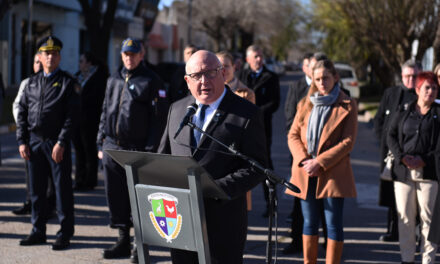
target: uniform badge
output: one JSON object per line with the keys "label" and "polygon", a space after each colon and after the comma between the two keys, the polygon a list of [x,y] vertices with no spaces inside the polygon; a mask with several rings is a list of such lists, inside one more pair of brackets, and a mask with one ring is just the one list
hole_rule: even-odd
{"label": "uniform badge", "polygon": [[52,38],[49,38],[46,43],[48,47],[53,47],[54,46],[54,42]]}
{"label": "uniform badge", "polygon": [[170,194],[164,193],[153,193],[148,196],[148,201],[151,203],[152,211],[149,212],[149,216],[152,223],[155,229],[161,237],[165,239],[169,243],[179,235],[181,229],[182,223],[182,216],[177,213],[177,209],[178,199]]}
{"label": "uniform badge", "polygon": [[164,98],[166,98],[166,90],[161,89],[158,91],[159,97]]}
{"label": "uniform badge", "polygon": [[130,90],[134,90],[135,87],[134,84],[131,84],[129,87]]}

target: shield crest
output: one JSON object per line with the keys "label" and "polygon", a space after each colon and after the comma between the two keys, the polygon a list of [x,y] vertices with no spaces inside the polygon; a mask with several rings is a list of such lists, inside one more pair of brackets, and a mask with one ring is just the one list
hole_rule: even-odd
{"label": "shield crest", "polygon": [[177,238],[180,232],[182,223],[182,217],[177,211],[178,199],[170,194],[164,193],[154,193],[149,195],[148,196],[148,200],[151,204],[152,211],[149,212],[149,216],[155,229],[162,238],[165,238],[168,243],[171,243],[173,239]]}

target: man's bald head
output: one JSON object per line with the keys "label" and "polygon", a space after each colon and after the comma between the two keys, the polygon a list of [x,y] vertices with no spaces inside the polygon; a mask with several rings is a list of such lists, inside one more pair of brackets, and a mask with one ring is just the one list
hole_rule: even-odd
{"label": "man's bald head", "polygon": [[200,72],[202,70],[200,69],[196,69],[201,65],[208,65],[212,68],[216,68],[221,66],[220,62],[215,54],[209,51],[205,50],[199,50],[192,55],[187,62],[186,65],[185,70],[186,68],[186,73],[189,74],[196,72]]}
{"label": "man's bald head", "polygon": [[220,62],[215,54],[209,51],[201,50],[193,54],[188,61],[186,65],[186,72],[185,79],[188,85],[188,87],[192,95],[202,104],[210,104],[216,101],[220,97],[224,90],[224,70],[221,66]]}

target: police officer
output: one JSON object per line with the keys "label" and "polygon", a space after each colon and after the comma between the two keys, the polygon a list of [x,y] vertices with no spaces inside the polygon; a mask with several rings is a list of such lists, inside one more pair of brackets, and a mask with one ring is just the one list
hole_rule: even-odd
{"label": "police officer", "polygon": [[25,246],[46,243],[46,225],[48,213],[46,199],[46,194],[49,174],[51,174],[54,180],[56,196],[56,205],[58,217],[61,227],[56,236],[56,240],[52,245],[52,250],[61,250],[67,248],[70,244],[70,240],[74,233],[74,215],[71,170],[71,161],[70,140],[73,124],[73,116],[76,110],[78,99],[75,91],[76,83],[73,77],[58,67],[61,59],[60,52],[63,43],[53,35],[45,38],[38,44],[43,71],[31,76],[20,100],[17,121],[17,139],[21,157],[28,161],[30,177],[30,187],[32,206],[32,215],[31,220],[33,227],[30,235],[20,241],[20,245]]}
{"label": "police officer", "polygon": [[130,239],[129,230],[132,225],[129,196],[125,172],[123,168],[113,160],[104,150],[111,149],[155,152],[158,146],[163,129],[165,125],[168,106],[166,95],[163,91],[163,84],[159,77],[142,63],[141,43],[137,39],[128,38],[122,42],[121,55],[124,66],[108,79],[97,140],[99,148],[98,157],[102,159],[104,171],[106,193],[110,214],[110,227],[119,229],[119,237],[117,243],[103,252],[103,257],[107,259],[126,257],[130,256]]}

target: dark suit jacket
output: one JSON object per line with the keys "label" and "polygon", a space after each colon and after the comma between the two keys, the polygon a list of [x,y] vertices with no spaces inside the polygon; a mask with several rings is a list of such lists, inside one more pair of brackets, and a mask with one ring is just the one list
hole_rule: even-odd
{"label": "dark suit jacket", "polygon": [[[392,117],[401,108],[403,95],[403,89],[408,89],[400,85],[401,86],[396,86],[386,89],[381,99],[380,105],[374,119],[374,129],[376,136],[380,143],[380,158],[381,166],[380,170],[382,171],[385,165],[384,160],[388,152],[387,139],[388,132]],[[381,180],[379,188],[379,205],[389,207],[394,207],[395,203],[393,182],[385,181]],[[417,97],[414,93],[414,99]],[[409,102],[403,102],[404,105]]]}
{"label": "dark suit jacket", "polygon": [[[171,105],[166,126],[158,152],[184,156],[192,156],[203,167],[209,172],[216,182],[233,199],[226,201],[204,198],[209,242],[213,263],[239,263],[242,258],[246,238],[247,220],[247,214],[245,193],[263,180],[264,176],[254,171],[248,163],[230,154],[223,147],[206,137],[202,137],[198,149],[191,155],[190,142],[191,132],[188,126],[183,128],[176,141],[172,140],[186,112],[186,108],[196,100],[191,96],[187,96]],[[206,130],[211,135],[227,145],[234,145],[238,151],[253,158],[265,166],[267,162],[264,130],[260,112],[256,106],[234,94],[228,89],[214,116]]]}
{"label": "dark suit jacket", "polygon": [[270,71],[264,66],[262,72],[259,77],[254,80],[252,79],[251,74],[252,73],[251,69],[245,69],[241,71],[239,75],[239,79],[247,86],[255,92],[256,98],[256,105],[260,107],[261,111],[263,112],[265,128],[266,132],[266,137],[271,141],[272,129],[272,114],[278,109],[280,102],[280,87],[279,80],[278,76],[274,73]]}
{"label": "dark suit jacket", "polygon": [[289,88],[285,103],[284,109],[286,121],[286,132],[288,133],[292,124],[297,111],[297,105],[301,99],[305,97],[307,94],[309,86],[307,83],[305,75],[304,77],[303,75],[300,79],[292,83]]}

